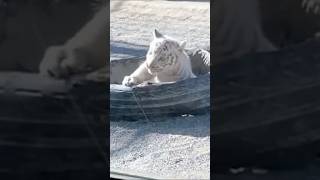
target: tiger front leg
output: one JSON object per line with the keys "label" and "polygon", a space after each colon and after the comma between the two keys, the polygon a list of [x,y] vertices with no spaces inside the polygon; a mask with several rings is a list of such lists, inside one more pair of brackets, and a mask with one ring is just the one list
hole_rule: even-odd
{"label": "tiger front leg", "polygon": [[138,78],[130,76],[125,76],[122,82],[122,85],[129,86],[129,87],[140,84]]}
{"label": "tiger front leg", "polygon": [[138,85],[153,78],[154,76],[149,73],[145,65],[145,62],[139,66],[131,75],[127,76],[125,76],[122,82],[122,85],[129,86],[129,87],[133,86]]}

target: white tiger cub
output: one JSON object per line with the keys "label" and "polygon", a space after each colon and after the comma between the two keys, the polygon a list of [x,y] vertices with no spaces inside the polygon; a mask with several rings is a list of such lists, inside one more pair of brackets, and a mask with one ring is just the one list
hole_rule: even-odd
{"label": "white tiger cub", "polygon": [[186,53],[184,49],[186,44],[185,42],[180,43],[172,38],[161,34],[155,29],[153,33],[154,38],[150,45],[148,52],[146,56],[146,60],[129,76],[125,76],[122,82],[123,85],[128,86],[138,85],[147,82],[154,83],[171,82],[175,82],[181,80],[197,77],[193,73],[190,58]]}

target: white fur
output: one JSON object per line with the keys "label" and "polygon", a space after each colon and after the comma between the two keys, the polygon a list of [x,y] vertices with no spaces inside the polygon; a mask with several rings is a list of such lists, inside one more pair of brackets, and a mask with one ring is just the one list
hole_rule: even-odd
{"label": "white fur", "polygon": [[185,42],[179,43],[175,40],[170,37],[162,35],[155,29],[154,34],[154,38],[150,45],[149,50],[147,54],[146,59],[131,75],[124,77],[122,84],[127,86],[131,86],[141,84],[147,82],[155,83],[170,82],[175,82],[177,81],[196,77],[193,73],[189,56],[184,52]]}

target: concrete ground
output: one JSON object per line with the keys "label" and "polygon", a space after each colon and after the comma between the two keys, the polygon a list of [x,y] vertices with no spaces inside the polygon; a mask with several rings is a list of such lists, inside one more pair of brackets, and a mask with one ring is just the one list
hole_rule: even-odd
{"label": "concrete ground", "polygon": [[110,6],[111,11],[110,24],[111,61],[112,60],[125,57],[140,56],[146,55],[145,54],[149,44],[152,39],[152,35],[153,29],[157,28],[162,33],[173,37],[179,40],[187,40],[187,48],[192,47],[201,47],[210,45],[210,4],[208,1],[204,2],[188,1],[165,1],[161,0],[153,1],[133,1],[135,0],[126,1],[112,0]]}

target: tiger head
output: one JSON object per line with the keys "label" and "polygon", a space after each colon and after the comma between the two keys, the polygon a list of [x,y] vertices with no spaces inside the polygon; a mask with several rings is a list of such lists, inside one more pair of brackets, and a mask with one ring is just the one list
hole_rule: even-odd
{"label": "tiger head", "polygon": [[155,29],[153,33],[153,39],[151,43],[150,44],[149,49],[146,56],[146,66],[150,74],[153,74],[161,72],[167,68],[168,67],[176,65],[178,59],[180,55],[184,52],[184,47],[185,49],[186,42],[184,41],[181,43],[167,36],[163,35],[160,33]]}

